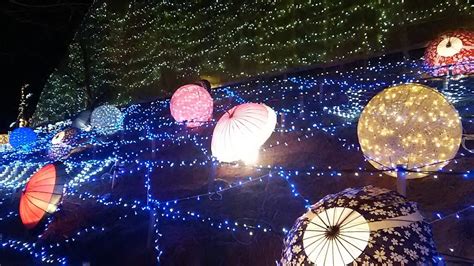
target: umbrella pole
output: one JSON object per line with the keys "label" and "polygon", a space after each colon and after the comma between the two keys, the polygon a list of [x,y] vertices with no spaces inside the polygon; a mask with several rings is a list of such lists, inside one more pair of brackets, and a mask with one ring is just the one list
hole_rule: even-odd
{"label": "umbrella pole", "polygon": [[446,76],[445,75],[445,79],[443,85],[443,89],[445,90],[449,89],[449,83],[451,75],[451,70],[448,70],[448,72]]}
{"label": "umbrella pole", "polygon": [[406,178],[407,172],[405,171],[405,167],[402,165],[397,165],[396,172],[397,170],[397,192],[402,195],[405,196],[406,196]]}
{"label": "umbrella pole", "polygon": [[208,192],[210,196],[209,196],[211,199],[211,193],[214,193],[215,191],[215,180],[217,173],[217,163],[216,161],[212,161],[211,164],[211,170],[208,179]]}
{"label": "umbrella pole", "polygon": [[304,94],[300,94],[299,97],[299,117],[304,119],[305,117],[305,107]]}
{"label": "umbrella pole", "polygon": [[155,160],[156,158],[156,141],[154,138],[151,142],[152,155],[152,159]]}
{"label": "umbrella pole", "polygon": [[111,189],[114,189],[115,185],[115,179],[116,175],[115,172],[112,174],[112,178]]}
{"label": "umbrella pole", "polygon": [[113,167],[112,178],[111,190],[112,189],[114,189],[115,185],[116,178],[118,174],[119,160],[116,160]]}
{"label": "umbrella pole", "polygon": [[285,123],[285,113],[283,112],[281,113],[280,114],[280,131],[281,129],[280,133],[282,137],[284,135]]}

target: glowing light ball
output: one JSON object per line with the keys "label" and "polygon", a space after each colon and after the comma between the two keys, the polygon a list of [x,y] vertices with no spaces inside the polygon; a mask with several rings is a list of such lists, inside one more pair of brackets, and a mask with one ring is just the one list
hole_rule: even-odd
{"label": "glowing light ball", "polygon": [[37,135],[31,128],[25,127],[19,127],[12,131],[9,137],[9,141],[11,146],[16,149],[22,149],[29,148],[37,139]]}
{"label": "glowing light ball", "polygon": [[95,130],[101,134],[105,135],[109,135],[113,134],[122,129],[123,123],[123,115],[121,111],[117,107],[110,105],[105,105],[98,107],[92,112],[90,121],[92,126]]}
{"label": "glowing light ball", "polygon": [[172,117],[178,122],[182,123],[182,122],[186,123],[186,126],[191,128],[199,126],[208,121],[212,118],[213,108],[213,100],[212,98],[206,89],[198,85],[193,84],[189,84],[178,88],[171,98],[170,109]]}
{"label": "glowing light ball", "polygon": [[432,69],[433,75],[437,76],[448,74],[450,69],[453,75],[462,74],[466,74],[474,72],[474,31],[460,30],[458,31],[449,32],[441,35],[431,42],[426,49],[425,54],[425,59],[426,65]]}
{"label": "glowing light ball", "polygon": [[276,114],[272,109],[264,104],[250,103],[246,103],[234,107],[225,113],[218,121],[214,130],[211,145],[212,154],[221,162],[232,162],[240,160],[249,163],[256,161],[259,149],[271,135],[274,130],[276,123]]}
{"label": "glowing light ball", "polygon": [[[409,170],[416,171],[435,171],[445,166],[455,155],[458,151],[462,136],[462,127],[459,115],[455,108],[437,91],[426,86],[418,84],[404,84],[385,89],[370,100],[360,116],[357,129],[360,146],[365,156],[375,168],[384,170],[395,169],[398,164]],[[408,172],[407,178],[419,178],[427,175],[427,173]],[[392,176],[396,176],[396,171],[387,171],[386,173]]]}
{"label": "glowing light ball", "polygon": [[51,141],[52,144],[55,145],[59,144],[72,145],[74,144],[76,135],[77,135],[77,129],[73,128],[68,128],[64,130],[59,132],[55,135]]}

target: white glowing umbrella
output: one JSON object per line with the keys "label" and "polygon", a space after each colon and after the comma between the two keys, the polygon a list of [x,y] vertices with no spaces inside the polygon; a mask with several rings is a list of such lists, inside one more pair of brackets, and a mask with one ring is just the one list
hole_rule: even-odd
{"label": "white glowing umbrella", "polygon": [[312,217],[303,235],[303,243],[304,249],[307,253],[308,259],[318,265],[345,265],[352,262],[356,258],[360,256],[366,247],[370,236],[370,230],[369,225],[363,216],[358,212],[348,208],[336,207],[327,210],[317,214],[311,213]]}
{"label": "white glowing umbrella", "polygon": [[223,115],[219,120],[214,130],[211,146],[212,153],[220,162],[231,162],[240,160],[249,161],[254,161],[258,154],[258,150],[263,143],[271,136],[276,124],[276,114],[271,108],[263,104],[249,103],[245,103],[232,108]]}

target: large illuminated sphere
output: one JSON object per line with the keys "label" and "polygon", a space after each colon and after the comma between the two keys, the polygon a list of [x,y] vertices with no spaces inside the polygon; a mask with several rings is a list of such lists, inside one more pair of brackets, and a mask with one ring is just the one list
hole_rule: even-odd
{"label": "large illuminated sphere", "polygon": [[90,121],[92,128],[101,134],[108,135],[113,134],[122,129],[123,123],[123,115],[121,111],[117,107],[110,105],[105,105],[98,107],[92,112]]}
{"label": "large illuminated sphere", "polygon": [[16,149],[21,148],[27,148],[37,140],[37,135],[31,128],[25,127],[19,127],[14,130],[10,133],[9,140],[11,146]]}
{"label": "large illuminated sphere", "polygon": [[[399,164],[407,169],[415,171],[435,171],[445,166],[457,153],[462,138],[462,127],[459,115],[455,108],[437,91],[426,86],[418,84],[405,84],[387,88],[371,99],[361,114],[357,128],[360,146],[365,156],[376,169],[395,169]],[[420,173],[408,172],[407,178],[419,178],[427,175],[428,173],[418,172]],[[388,175],[396,176],[396,171],[386,171]]]}
{"label": "large illuminated sphere", "polygon": [[214,130],[211,145],[212,154],[221,162],[232,162],[240,160],[251,163],[257,159],[259,149],[271,135],[274,130],[276,123],[276,114],[272,109],[264,104],[250,103],[246,103],[234,107],[225,113],[218,121]]}
{"label": "large illuminated sphere", "polygon": [[474,72],[474,31],[460,30],[458,31],[449,32],[441,35],[431,42],[426,49],[425,54],[425,60],[426,64],[432,71],[433,75],[437,76],[449,74],[449,69],[453,75],[462,74],[468,74]]}
{"label": "large illuminated sphere", "polygon": [[195,127],[200,126],[203,122],[207,122],[212,118],[213,108],[213,100],[212,98],[206,89],[198,85],[190,84],[178,88],[171,98],[170,107],[171,114],[176,121],[181,123],[185,122],[187,127]]}

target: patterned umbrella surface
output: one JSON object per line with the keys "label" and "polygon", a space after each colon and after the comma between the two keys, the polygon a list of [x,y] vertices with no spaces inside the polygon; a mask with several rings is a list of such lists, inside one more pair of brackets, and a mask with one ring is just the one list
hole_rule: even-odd
{"label": "patterned umbrella surface", "polygon": [[54,164],[49,164],[43,167],[30,178],[21,195],[19,207],[19,212],[22,222],[26,228],[31,229],[35,227],[43,218],[48,213],[52,213],[56,211],[57,207],[61,200],[63,193],[65,173],[59,162]]}
{"label": "patterned umbrella surface", "polygon": [[425,56],[426,65],[431,68],[434,76],[447,75],[451,70],[451,74],[455,75],[460,74],[468,74],[474,72],[474,31],[458,30],[456,31],[448,32],[439,36],[431,42],[426,49]]}
{"label": "patterned umbrella surface", "polygon": [[392,191],[371,186],[367,186],[359,189],[350,188],[336,194],[328,195],[312,206],[308,212],[297,219],[296,223],[285,238],[281,262],[282,265],[420,265],[425,265],[436,262],[437,253],[432,237],[431,227],[423,218],[419,212],[416,203],[407,201],[404,197]]}
{"label": "patterned umbrella surface", "polygon": [[60,144],[73,145],[77,134],[77,129],[72,127],[59,132],[55,135],[51,141],[51,142],[53,145]]}

